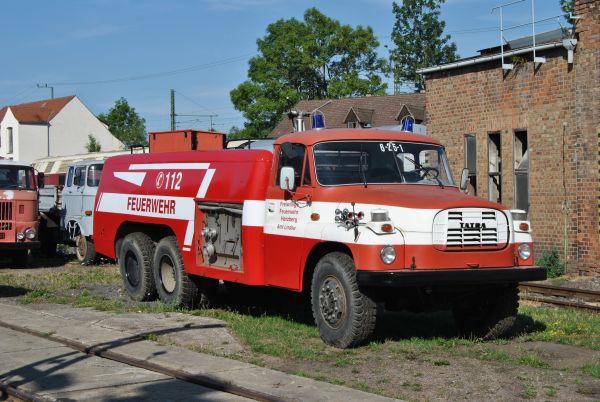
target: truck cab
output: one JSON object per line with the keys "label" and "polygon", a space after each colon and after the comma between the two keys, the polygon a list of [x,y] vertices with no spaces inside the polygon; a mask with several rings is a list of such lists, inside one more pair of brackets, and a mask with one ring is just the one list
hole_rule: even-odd
{"label": "truck cab", "polygon": [[93,240],[93,223],[96,195],[102,174],[104,165],[104,160],[88,160],[76,162],[69,166],[62,192],[62,226],[68,237],[76,246],[76,253],[78,260],[84,264],[89,264],[93,262],[96,256]]}
{"label": "truck cab", "polygon": [[1,160],[0,165],[0,250],[10,255],[15,263],[22,264],[26,262],[29,250],[38,249],[40,245],[38,237],[38,207],[37,182],[33,167],[16,162]]}

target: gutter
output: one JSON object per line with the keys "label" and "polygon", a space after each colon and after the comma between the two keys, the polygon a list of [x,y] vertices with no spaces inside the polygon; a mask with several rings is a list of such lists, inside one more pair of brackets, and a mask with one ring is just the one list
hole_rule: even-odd
{"label": "gutter", "polygon": [[[478,58],[451,63],[432,67],[428,67],[415,71],[420,74],[426,74],[440,71],[453,69],[487,62],[497,60],[502,58],[502,54],[497,54],[495,55],[478,57]],[[504,57],[508,57],[521,54],[532,52],[534,47],[530,47],[504,52]],[[554,42],[539,46],[535,46],[535,50],[538,51],[557,48],[563,46],[562,42]]]}

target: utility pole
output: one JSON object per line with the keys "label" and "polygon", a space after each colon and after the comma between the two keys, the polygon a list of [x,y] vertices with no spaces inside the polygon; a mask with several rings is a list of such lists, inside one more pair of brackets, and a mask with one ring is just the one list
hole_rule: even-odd
{"label": "utility pole", "polygon": [[175,131],[176,130],[176,126],[175,117],[176,117],[175,110],[175,90],[171,88],[170,93],[170,99],[171,111],[170,115],[171,119],[171,131]]}
{"label": "utility pole", "polygon": [[51,91],[51,99],[54,99],[54,88],[53,86],[49,86],[46,82],[45,84],[37,84],[37,88],[49,88]]}

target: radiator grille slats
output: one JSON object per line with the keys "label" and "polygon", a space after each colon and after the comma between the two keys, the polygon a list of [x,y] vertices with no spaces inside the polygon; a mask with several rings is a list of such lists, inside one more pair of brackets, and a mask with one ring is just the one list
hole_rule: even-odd
{"label": "radiator grille slats", "polygon": [[8,201],[0,200],[0,231],[11,231],[13,224],[13,205],[12,201]]}
{"label": "radiator grille slats", "polygon": [[489,250],[498,249],[504,247],[508,241],[508,221],[504,214],[500,211],[491,209],[469,208],[460,208],[442,211],[435,217],[433,228],[433,242],[436,248],[444,250],[457,250],[468,249]]}

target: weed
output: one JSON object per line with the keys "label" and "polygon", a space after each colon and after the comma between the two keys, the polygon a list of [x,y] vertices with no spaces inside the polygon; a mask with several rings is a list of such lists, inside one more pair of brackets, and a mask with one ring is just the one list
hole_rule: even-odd
{"label": "weed", "polygon": [[524,399],[532,399],[536,398],[537,394],[537,392],[535,388],[532,384],[526,383],[527,384],[523,384],[523,389],[521,393],[521,397]]}
{"label": "weed", "polygon": [[545,362],[542,358],[536,355],[524,355],[520,357],[519,357],[517,361],[518,364],[532,367],[537,368],[550,368],[549,364]]}
{"label": "weed", "polygon": [[556,397],[557,393],[557,389],[551,386],[549,386],[546,392],[546,395],[549,397]]}
{"label": "weed", "polygon": [[149,334],[144,335],[144,339],[148,341],[158,342],[158,337],[157,335],[153,333],[149,333]]}
{"label": "weed", "polygon": [[548,278],[556,278],[565,274],[565,264],[560,258],[556,249],[553,247],[549,250],[548,250],[542,254],[541,258],[538,259],[537,264],[546,268]]}
{"label": "weed", "polygon": [[451,363],[447,360],[437,360],[432,363],[436,366],[449,366],[450,364]]}
{"label": "weed", "polygon": [[582,371],[586,374],[596,378],[600,379],[600,360],[597,361],[586,365],[582,367]]}

